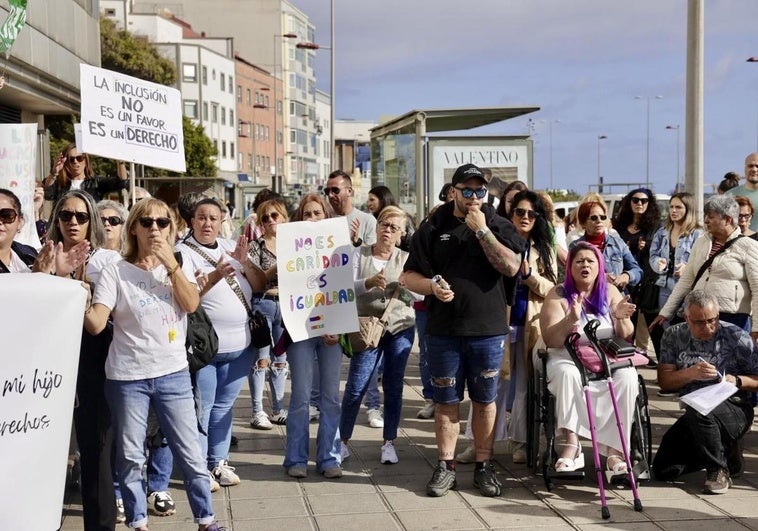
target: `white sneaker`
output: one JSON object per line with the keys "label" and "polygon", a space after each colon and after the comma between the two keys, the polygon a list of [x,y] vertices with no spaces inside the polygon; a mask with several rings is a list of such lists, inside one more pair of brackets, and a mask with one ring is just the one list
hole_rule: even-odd
{"label": "white sneaker", "polygon": [[474,445],[472,441],[465,450],[455,456],[457,462],[463,464],[467,464],[472,463],[476,461],[476,450]]}
{"label": "white sneaker", "polygon": [[124,499],[120,498],[116,500],[116,523],[125,523],[126,519],[124,507],[123,500]]}
{"label": "white sneaker", "polygon": [[228,461],[224,460],[220,460],[217,465],[212,471],[212,474],[220,486],[227,487],[236,485],[240,483],[240,478],[234,471],[234,467],[229,466]]}
{"label": "white sneaker", "polygon": [[159,516],[169,516],[175,514],[175,505],[169,491],[156,491],[149,494],[147,498],[147,504],[152,514]]}
{"label": "white sneaker", "polygon": [[351,456],[350,452],[348,448],[347,443],[343,442],[341,442],[340,449],[340,453],[341,461],[343,462]]}
{"label": "white sneaker", "polygon": [[373,428],[384,428],[384,420],[380,409],[369,409],[367,413],[368,416],[369,426]]}
{"label": "white sneaker", "polygon": [[281,425],[285,425],[288,417],[288,411],[285,409],[281,409],[278,413],[274,413],[270,420],[274,424]]}
{"label": "white sneaker", "polygon": [[320,415],[320,411],[317,407],[313,405],[309,405],[309,420],[310,422],[314,422],[318,420]]}
{"label": "white sneaker", "polygon": [[273,426],[269,419],[268,415],[262,411],[257,413],[252,417],[250,422],[252,428],[260,430],[272,430]]}
{"label": "white sneaker", "polygon": [[386,441],[384,445],[381,448],[381,464],[394,464],[398,463],[398,458],[392,441]]}
{"label": "white sneaker", "polygon": [[419,410],[417,414],[417,418],[424,419],[430,419],[434,418],[435,412],[435,403],[431,400],[426,400],[424,406]]}
{"label": "white sneaker", "polygon": [[212,471],[209,471],[210,483],[210,492],[213,493],[219,491],[221,487],[217,480],[215,478]]}

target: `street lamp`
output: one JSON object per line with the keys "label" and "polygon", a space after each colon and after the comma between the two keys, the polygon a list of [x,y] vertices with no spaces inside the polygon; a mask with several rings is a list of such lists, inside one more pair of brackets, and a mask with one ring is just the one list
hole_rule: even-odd
{"label": "street lamp", "polygon": [[647,108],[646,109],[646,187],[650,189],[650,99],[664,99],[660,94],[655,96],[635,96],[635,99],[645,99]]}
{"label": "street lamp", "polygon": [[674,126],[668,125],[664,128],[667,130],[676,130],[677,135],[676,146],[676,183],[675,192],[677,193],[681,191],[679,188],[680,184],[680,125],[678,124]]}
{"label": "street lamp", "polygon": [[598,185],[598,193],[603,193],[603,180],[601,174],[601,160],[600,141],[607,139],[607,135],[597,135],[597,163]]}
{"label": "street lamp", "polygon": [[[746,62],[753,63],[758,63],[758,56],[752,56],[747,59]],[[756,140],[757,150],[758,148],[758,122],[757,120],[756,135]]]}
{"label": "street lamp", "polygon": [[277,74],[276,70],[278,65],[277,43],[277,39],[294,39],[298,38],[298,35],[294,33],[287,33],[283,34],[273,34],[274,78],[274,166],[275,170],[272,179],[272,189],[277,192],[281,191],[277,181],[278,179],[277,175],[279,170],[278,159],[278,124],[277,126],[279,109],[278,100],[278,83],[276,74]]}

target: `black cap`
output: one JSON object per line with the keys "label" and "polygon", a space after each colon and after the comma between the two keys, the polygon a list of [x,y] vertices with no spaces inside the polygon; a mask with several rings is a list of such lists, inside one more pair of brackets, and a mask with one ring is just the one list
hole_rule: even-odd
{"label": "black cap", "polygon": [[477,178],[486,184],[487,180],[480,168],[473,164],[464,164],[456,169],[451,181],[452,185],[454,186],[473,178]]}

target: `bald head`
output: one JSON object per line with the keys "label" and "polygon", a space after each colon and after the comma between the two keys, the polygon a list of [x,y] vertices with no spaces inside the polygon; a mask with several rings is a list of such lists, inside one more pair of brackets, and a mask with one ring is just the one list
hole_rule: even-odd
{"label": "bald head", "polygon": [[748,155],[745,160],[745,169],[746,187],[753,190],[758,189],[758,153],[755,152]]}

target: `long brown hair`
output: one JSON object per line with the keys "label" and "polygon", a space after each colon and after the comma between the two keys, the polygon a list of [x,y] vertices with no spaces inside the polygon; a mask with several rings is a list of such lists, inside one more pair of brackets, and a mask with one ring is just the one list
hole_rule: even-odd
{"label": "long brown hair", "polygon": [[[69,155],[68,154],[72,149],[76,149],[77,147],[75,143],[69,143],[61,152],[65,159],[63,167],[57,176],[57,180],[60,188],[64,190],[69,189],[72,178],[72,174],[68,160]],[[85,168],[84,174],[85,179],[90,178],[94,175],[94,171],[92,168],[91,161],[88,154],[84,153],[79,154],[84,156]]]}

